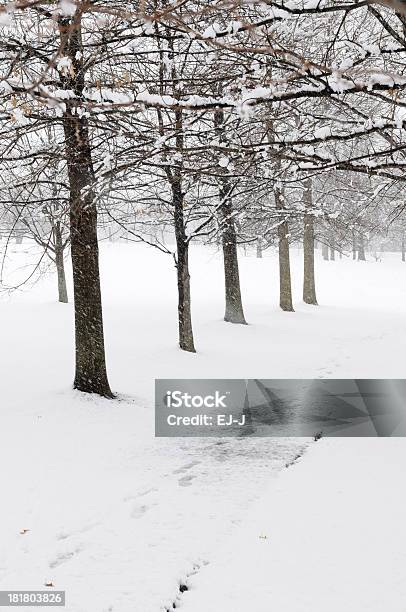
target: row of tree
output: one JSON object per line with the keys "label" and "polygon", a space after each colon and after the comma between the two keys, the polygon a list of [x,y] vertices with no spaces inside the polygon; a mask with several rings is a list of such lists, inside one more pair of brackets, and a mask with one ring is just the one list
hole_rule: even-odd
{"label": "row of tree", "polygon": [[[211,4],[197,0],[133,2],[118,0],[113,5],[102,0],[24,0],[1,3],[0,80],[0,198],[2,224],[29,230],[57,264],[61,301],[67,300],[62,257],[69,242],[72,261],[75,311],[76,365],[74,388],[112,398],[106,369],[98,249],[98,226],[107,224],[125,232],[129,239],[144,241],[173,257],[177,269],[179,341],[181,349],[194,352],[190,293],[189,248],[193,239],[222,244],[226,302],[225,321],[245,324],[238,270],[238,243],[255,242],[259,251],[276,242],[279,250],[281,308],[292,311],[288,241],[302,233],[304,253],[304,302],[316,304],[314,269],[314,236],[334,253],[349,247],[362,259],[366,236],[389,224],[403,233],[404,136],[406,24],[403,2],[309,0],[248,3],[226,0]],[[177,247],[173,248],[159,234],[171,226]]]}

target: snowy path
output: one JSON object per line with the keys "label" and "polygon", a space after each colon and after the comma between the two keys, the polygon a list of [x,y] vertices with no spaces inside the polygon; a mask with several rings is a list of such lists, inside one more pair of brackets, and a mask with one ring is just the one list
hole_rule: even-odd
{"label": "snowy path", "polygon": [[292,467],[280,473],[244,522],[229,539],[228,544],[219,551],[216,559],[190,580],[190,591],[183,593],[181,609],[185,612],[324,612],[404,612],[406,608],[406,530],[405,515],[406,485],[405,481],[406,443],[404,439],[324,439],[314,446]]}

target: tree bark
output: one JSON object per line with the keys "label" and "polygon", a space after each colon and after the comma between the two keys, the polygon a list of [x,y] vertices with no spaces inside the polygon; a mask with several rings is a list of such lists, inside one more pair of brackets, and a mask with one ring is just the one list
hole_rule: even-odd
{"label": "tree bark", "polygon": [[329,259],[329,249],[328,245],[324,244],[322,244],[322,256],[324,260],[328,261]]}
{"label": "tree bark", "polygon": [[262,240],[260,236],[257,238],[256,245],[256,257],[258,258],[262,258],[263,254],[262,244]]}
{"label": "tree bark", "polygon": [[[220,186],[219,193],[221,205],[219,210],[222,227],[222,242],[225,290],[225,310],[224,321],[232,323],[246,325],[242,302],[238,259],[237,236],[233,214],[233,206],[231,194],[231,184],[228,176],[228,172],[225,168],[222,175],[219,179]],[[222,110],[217,110],[214,118],[216,130],[220,141],[226,143],[226,136],[224,126],[224,114]]]}
{"label": "tree bark", "polygon": [[364,238],[363,234],[360,234],[358,242],[358,260],[361,261],[366,261],[365,251],[365,247]]}
{"label": "tree bark", "polygon": [[[75,330],[75,355],[76,359],[74,387],[83,392],[94,393],[107,397],[113,397],[108,380],[106,367],[99,265],[99,256],[97,230],[97,210],[93,187],[94,177],[87,118],[71,105],[67,99],[63,120],[66,156],[70,191],[70,228],[74,294]],[[73,90],[77,99],[82,98],[84,89],[83,58],[80,17],[78,12],[71,18],[62,18],[59,22],[62,46],[65,55],[71,59],[72,69],[67,75],[62,75],[61,79],[66,89]]]}
{"label": "tree bark", "polygon": [[352,259],[355,260],[357,259],[357,243],[355,234],[353,232],[352,237]]}
{"label": "tree bark", "polygon": [[335,250],[334,248],[330,248],[330,260],[334,261],[335,259]]}
{"label": "tree bark", "polygon": [[[173,160],[173,165],[165,164],[164,168],[172,195],[173,219],[174,231],[177,250],[175,261],[177,276],[178,302],[178,335],[179,347],[184,351],[195,353],[191,311],[191,298],[189,264],[189,240],[186,233],[184,210],[183,176],[184,150],[183,115],[181,109],[174,111],[174,127],[176,132],[175,141],[177,160]],[[173,97],[179,97],[179,79],[173,62],[171,69],[172,91]],[[162,137],[165,133],[165,124],[162,112],[158,107],[157,111],[159,132]],[[164,66],[161,60],[160,69],[160,92],[162,96],[166,88],[164,84]],[[173,59],[174,50],[173,45],[173,40],[169,35],[168,44],[171,51],[168,58]]]}
{"label": "tree bark", "polygon": [[304,199],[305,208],[303,240],[304,270],[303,285],[303,301],[308,304],[317,305],[315,282],[314,253],[314,217],[311,213],[312,203],[312,187],[311,180],[307,179],[305,184]]}
{"label": "tree bark", "polygon": [[183,195],[180,181],[175,178],[172,183],[172,191],[174,210],[174,222],[177,251],[176,265],[177,273],[178,299],[178,317],[179,339],[179,345],[181,349],[190,352],[195,352],[192,323],[191,312],[190,276],[189,271],[189,245],[185,231],[183,205]]}
{"label": "tree bark", "polygon": [[237,324],[246,324],[242,303],[239,272],[237,244],[237,240],[234,222],[232,218],[232,205],[230,200],[230,205],[227,200],[222,206],[223,222],[222,240],[225,286],[225,310],[224,321]]}
{"label": "tree bark", "polygon": [[406,257],[405,240],[405,232],[403,231],[402,230],[401,246],[402,262],[404,262],[406,261]]}
{"label": "tree bark", "polygon": [[61,231],[59,221],[53,226],[54,237],[55,259],[55,263],[57,271],[58,287],[58,296],[59,302],[64,303],[68,303],[68,298],[66,280],[64,261],[64,250]]}
{"label": "tree bark", "polygon": [[[285,219],[279,222],[278,228],[279,250],[279,265],[280,287],[280,308],[285,311],[294,311],[292,300],[290,264],[289,239],[289,228],[288,223]],[[282,200],[282,195],[279,189],[276,186],[275,191],[275,199],[276,207],[280,212],[281,219],[284,219],[284,208]]]}

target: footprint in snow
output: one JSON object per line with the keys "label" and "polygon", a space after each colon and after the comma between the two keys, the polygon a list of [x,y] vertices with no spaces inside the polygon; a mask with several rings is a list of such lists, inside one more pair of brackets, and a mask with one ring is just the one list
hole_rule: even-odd
{"label": "footprint in snow", "polygon": [[137,506],[132,509],[131,513],[131,517],[134,518],[140,518],[148,511],[149,507],[146,505],[140,505],[142,506]]}
{"label": "footprint in snow", "polygon": [[184,476],[178,480],[178,484],[181,486],[189,486],[192,484],[192,480],[197,476],[191,474],[189,475]]}
{"label": "footprint in snow", "polygon": [[184,465],[177,469],[172,472],[174,474],[180,474],[187,471],[188,470],[201,463],[201,462],[196,460]]}
{"label": "footprint in snow", "polygon": [[77,535],[85,533],[91,530],[99,525],[100,523],[95,522],[87,525],[79,529],[75,530],[71,532],[65,531],[61,531],[57,534],[56,535],[56,539],[60,541],[63,540],[73,537]]}
{"label": "footprint in snow", "polygon": [[122,499],[125,502],[134,501],[135,499],[149,495],[150,493],[154,493],[158,491],[158,489],[156,488],[149,488],[149,489],[139,492],[135,494],[128,495]]}
{"label": "footprint in snow", "polygon": [[74,557],[81,552],[82,548],[78,547],[74,549],[74,550],[58,554],[55,558],[55,559],[48,564],[51,569],[59,566],[68,561]]}

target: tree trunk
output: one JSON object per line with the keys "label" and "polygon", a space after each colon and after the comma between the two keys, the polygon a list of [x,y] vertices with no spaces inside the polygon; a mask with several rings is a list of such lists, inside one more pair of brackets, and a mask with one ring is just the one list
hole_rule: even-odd
{"label": "tree trunk", "polygon": [[308,178],[305,184],[304,199],[305,208],[303,240],[304,270],[303,291],[303,301],[308,304],[317,305],[315,285],[314,252],[314,217],[311,213],[312,203],[312,187],[311,180]]}
{"label": "tree trunk", "polygon": [[262,243],[262,238],[260,237],[258,237],[256,243],[256,257],[258,258],[262,258],[263,254]]}
{"label": "tree trunk", "polygon": [[406,257],[405,240],[405,232],[403,231],[402,230],[401,248],[402,258],[402,262],[404,262],[406,261]]}
{"label": "tree trunk", "polygon": [[[109,384],[106,369],[99,264],[99,256],[97,230],[97,208],[92,186],[94,181],[94,177],[87,118],[66,99],[66,109],[63,116],[63,123],[70,192],[70,228],[74,294],[75,330],[75,354],[76,360],[74,388],[87,393],[95,393],[107,397],[113,397]],[[83,54],[80,23],[76,15],[72,18],[62,18],[59,23],[63,52],[72,61],[72,70],[67,74],[60,76],[66,89],[73,90],[78,100],[83,96],[84,83],[83,72]]]}
{"label": "tree trunk", "polygon": [[[233,206],[231,194],[231,186],[227,169],[223,169],[223,173],[219,180],[220,185],[219,194],[221,205],[219,210],[222,227],[222,242],[225,288],[225,310],[224,321],[237,324],[246,324],[242,303],[238,261],[237,236],[233,214]],[[224,112],[221,110],[215,112],[214,120],[216,129],[220,142],[226,143],[226,135],[224,127]]]}
{"label": "tree trunk", "polygon": [[178,317],[179,339],[179,345],[181,349],[190,352],[195,352],[191,314],[190,278],[188,261],[189,251],[189,244],[187,240],[184,223],[183,200],[183,195],[180,180],[175,179],[172,183],[172,191],[174,210],[174,219],[175,235],[177,247],[177,257],[176,261],[178,294]]}
{"label": "tree trunk", "polygon": [[365,250],[364,236],[361,234],[360,233],[358,244],[358,260],[361,261],[366,261]]}
{"label": "tree trunk", "polygon": [[328,261],[329,259],[329,249],[328,245],[324,244],[322,244],[322,256],[324,260]]}
{"label": "tree trunk", "polygon": [[352,239],[352,259],[355,260],[357,259],[357,243],[355,234],[353,232]]}
{"label": "tree trunk", "polygon": [[80,159],[85,163],[85,158],[80,156],[75,160],[75,147],[71,148],[72,138],[76,137],[71,131],[71,125],[78,121],[75,117],[64,122],[68,155],[69,178],[71,191],[70,202],[70,217],[71,251],[73,274],[75,317],[76,363],[74,388],[84,392],[95,393],[108,397],[112,397],[106,370],[102,308],[99,266],[99,257],[97,233],[97,215],[96,204],[92,193],[82,196],[80,187],[81,181],[80,176],[76,172],[77,163]]}
{"label": "tree trunk", "polygon": [[[279,262],[280,284],[280,308],[285,311],[294,311],[292,301],[290,263],[289,242],[289,230],[288,223],[285,219],[279,222],[278,228],[279,250]],[[275,188],[275,197],[276,207],[281,213],[281,219],[284,219],[283,204],[281,194],[278,188]]]}
{"label": "tree trunk", "polygon": [[334,261],[335,259],[335,250],[334,248],[330,248],[330,260]]}
{"label": "tree trunk", "polygon": [[237,246],[237,241],[234,223],[231,216],[232,210],[231,205],[224,204],[222,208],[225,220],[225,226],[222,233],[222,241],[224,268],[225,288],[225,310],[224,321],[237,324],[246,324],[243,309],[241,295]]}
{"label": "tree trunk", "polygon": [[58,221],[53,227],[54,235],[55,257],[55,262],[57,271],[58,287],[58,292],[59,302],[64,303],[68,303],[68,298],[66,280],[64,261],[64,251],[60,225]]}

